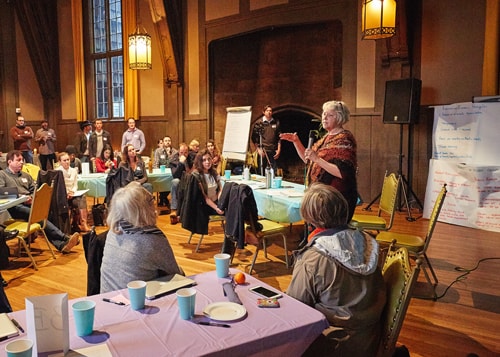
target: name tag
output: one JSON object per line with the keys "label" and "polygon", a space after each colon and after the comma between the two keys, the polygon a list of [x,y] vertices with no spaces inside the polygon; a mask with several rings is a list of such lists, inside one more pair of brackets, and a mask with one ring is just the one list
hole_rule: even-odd
{"label": "name tag", "polygon": [[24,183],[27,183],[28,181],[25,177],[21,177],[21,181]]}
{"label": "name tag", "polygon": [[107,138],[105,137],[103,137],[103,141],[107,141]]}
{"label": "name tag", "polygon": [[139,136],[136,134],[133,135],[134,138],[138,138]]}
{"label": "name tag", "polygon": [[165,155],[160,155],[161,160],[162,159],[165,159]]}
{"label": "name tag", "polygon": [[275,124],[273,124],[272,127],[274,129],[276,129],[277,125]]}

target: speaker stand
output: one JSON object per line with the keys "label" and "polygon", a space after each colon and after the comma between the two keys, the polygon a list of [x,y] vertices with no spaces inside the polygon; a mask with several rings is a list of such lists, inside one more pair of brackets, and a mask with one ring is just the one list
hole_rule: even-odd
{"label": "speaker stand", "polygon": [[[407,211],[407,220],[411,222],[417,220],[412,216],[409,201],[409,193],[414,199],[422,211],[423,207],[420,201],[413,191],[408,181],[404,175],[402,171],[403,161],[403,125],[400,125],[400,139],[399,152],[398,156],[399,162],[398,174],[401,180],[398,193],[399,201],[399,209],[401,212],[404,203],[406,207]],[[409,143],[409,150],[411,150]]]}
{"label": "speaker stand", "polygon": [[[409,194],[411,194],[414,199],[417,203],[421,210],[423,210],[423,207],[420,201],[412,189],[409,183],[406,178],[402,172],[403,160],[404,157],[403,152],[403,124],[400,124],[400,141],[398,159],[398,164],[399,164],[397,173],[401,180],[398,192],[399,201],[399,205],[398,209],[401,211],[404,203],[406,207],[407,211],[407,220],[411,222],[416,220],[411,213],[409,201]],[[371,207],[374,203],[378,201],[381,195],[381,192],[362,210],[367,211],[371,211]]]}

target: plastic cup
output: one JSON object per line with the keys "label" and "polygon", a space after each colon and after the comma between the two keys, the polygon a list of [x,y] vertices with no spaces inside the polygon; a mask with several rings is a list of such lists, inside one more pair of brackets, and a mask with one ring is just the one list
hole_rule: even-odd
{"label": "plastic cup", "polygon": [[225,179],[228,180],[230,179],[231,174],[231,170],[225,170]]}
{"label": "plastic cup", "polygon": [[77,336],[84,336],[91,335],[93,331],[93,328],[96,302],[89,300],[84,300],[74,303],[72,306],[73,314],[76,328]]}
{"label": "plastic cup", "polygon": [[166,166],[164,165],[160,165],[160,173],[163,174],[166,172]]}
{"label": "plastic cup", "polygon": [[282,184],[282,177],[275,177],[273,181],[273,188],[281,188]]}
{"label": "plastic cup", "polygon": [[214,255],[214,257],[216,268],[216,273],[218,278],[224,278],[229,276],[229,265],[231,256],[229,254],[225,253],[221,253]]}
{"label": "plastic cup", "polygon": [[145,301],[146,287],[147,283],[144,281],[137,280],[128,283],[127,285],[131,306],[133,310],[142,310],[145,306]]}
{"label": "plastic cup", "polygon": [[33,341],[29,339],[18,339],[8,343],[5,347],[5,350],[8,357],[32,357]]}
{"label": "plastic cup", "polygon": [[178,290],[177,290],[176,294],[179,308],[179,313],[182,320],[188,320],[194,317],[195,310],[196,290],[193,288],[183,288]]}

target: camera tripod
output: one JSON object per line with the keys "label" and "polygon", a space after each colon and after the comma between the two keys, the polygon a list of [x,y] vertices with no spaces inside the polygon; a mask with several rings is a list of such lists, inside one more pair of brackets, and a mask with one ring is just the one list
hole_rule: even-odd
{"label": "camera tripod", "polygon": [[[408,181],[404,175],[402,171],[403,161],[404,156],[403,151],[403,124],[400,124],[400,138],[398,160],[398,164],[399,164],[397,173],[400,180],[400,184],[398,190],[398,195],[399,205],[398,210],[402,210],[403,205],[406,206],[407,214],[407,220],[411,222],[416,220],[411,213],[409,195],[410,193],[421,210],[423,210],[422,204],[412,189]],[[373,204],[381,197],[381,192],[362,210],[370,211]],[[410,151],[410,146],[411,138],[409,138],[409,153]]]}

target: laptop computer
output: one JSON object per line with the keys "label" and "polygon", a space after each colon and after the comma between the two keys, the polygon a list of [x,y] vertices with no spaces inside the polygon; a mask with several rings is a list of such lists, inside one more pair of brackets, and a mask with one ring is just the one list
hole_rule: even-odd
{"label": "laptop computer", "polygon": [[0,199],[14,199],[18,198],[18,188],[16,187],[1,187],[0,190]]}
{"label": "laptop computer", "polygon": [[146,291],[146,299],[151,300],[155,299],[161,296],[174,292],[179,289],[185,287],[196,285],[196,282],[192,279],[183,276],[176,273],[173,277],[171,275],[158,278],[147,282]]}

